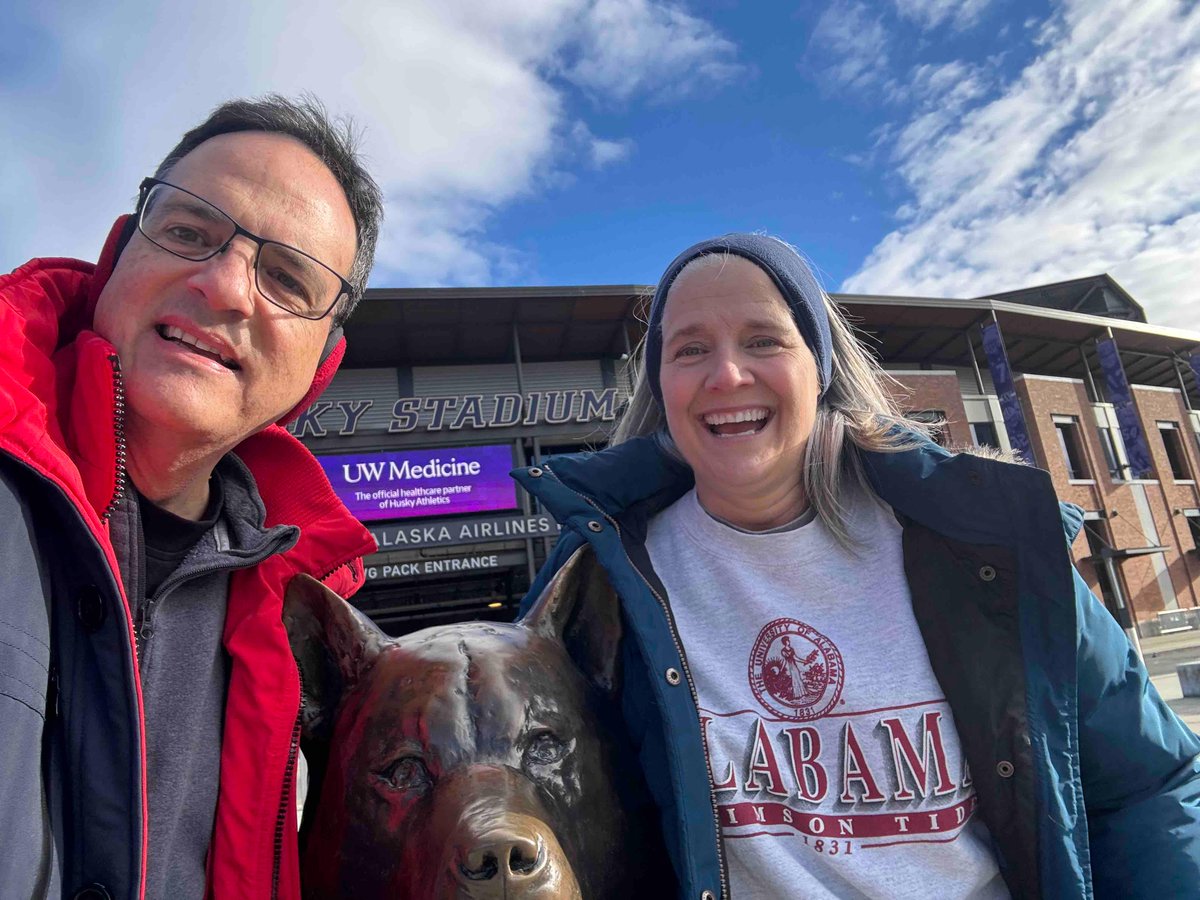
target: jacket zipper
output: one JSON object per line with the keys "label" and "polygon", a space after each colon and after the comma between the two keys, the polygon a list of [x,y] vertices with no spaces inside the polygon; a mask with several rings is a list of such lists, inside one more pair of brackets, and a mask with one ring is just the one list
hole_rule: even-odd
{"label": "jacket zipper", "polygon": [[[271,900],[278,900],[284,838],[291,787],[295,779],[297,766],[304,708],[304,678],[302,669],[297,665],[300,699],[292,731],[283,787],[277,814],[273,844],[273,862]],[[343,563],[326,572],[318,581],[322,582],[341,569],[347,567],[351,563]]]}
{"label": "jacket zipper", "polygon": [[350,568],[351,566],[350,562],[343,562],[321,575],[317,580],[323,584],[334,574],[344,568]]}
{"label": "jacket zipper", "polygon": [[124,487],[126,476],[125,398],[125,393],[120,358],[115,352],[107,356],[113,373],[115,456],[115,479],[113,495],[100,517],[101,522],[106,524],[119,506],[124,495]]}
{"label": "jacket zipper", "polygon": [[[278,900],[279,882],[281,870],[282,856],[290,791],[296,775],[304,707],[304,677],[302,669],[297,665],[300,699],[292,731],[283,788],[278,809],[273,844],[272,900]],[[350,566],[350,562],[344,562],[325,573],[319,580],[323,583],[328,578],[341,569]]]}
{"label": "jacket zipper", "polygon": [[[100,517],[100,523],[106,526],[122,501],[127,477],[127,446],[125,430],[126,422],[125,411],[126,401],[122,367],[119,355],[114,352],[106,355],[112,371],[113,388],[114,470],[113,494]],[[140,796],[143,825],[142,829],[138,897],[144,899],[146,887],[145,877],[148,854],[148,811],[146,787],[147,767],[145,756],[145,731],[144,708],[138,701],[138,727],[142,756],[140,768],[142,781]],[[136,631],[133,632],[132,663],[135,682],[140,684],[139,659],[140,655]],[[113,564],[113,576],[120,591],[123,591],[119,568]],[[126,606],[132,619],[132,612],[126,597]],[[135,684],[135,693],[140,696],[140,686]],[[56,713],[59,703],[56,690]]]}
{"label": "jacket zipper", "polygon": [[295,778],[301,731],[304,702],[304,678],[302,672],[297,665],[297,671],[299,676],[300,698],[292,731],[282,793],[278,810],[273,843],[273,863],[271,896],[272,900],[278,900],[284,835],[287,822],[287,812],[291,787]]}
{"label": "jacket zipper", "polygon": [[[699,701],[693,678],[667,602],[653,586],[631,558],[625,548],[619,524],[592,499],[568,486],[543,462],[542,469],[551,474],[558,483],[584,501],[608,521],[613,527],[621,541],[622,550],[628,563],[658,602],[664,613],[668,628],[677,651],[683,671],[698,717]],[[703,747],[708,782],[710,801],[717,841],[716,847],[718,860],[721,897],[725,900],[729,897],[726,863],[715,790],[712,786],[714,782],[707,747]]]}

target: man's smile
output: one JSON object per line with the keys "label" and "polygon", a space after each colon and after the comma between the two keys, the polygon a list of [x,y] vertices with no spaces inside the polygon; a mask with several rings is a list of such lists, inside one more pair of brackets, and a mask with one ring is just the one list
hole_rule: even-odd
{"label": "man's smile", "polygon": [[218,362],[230,370],[237,371],[241,368],[237,361],[217,347],[193,335],[174,325],[158,324],[154,328],[162,339],[183,345],[192,352]]}

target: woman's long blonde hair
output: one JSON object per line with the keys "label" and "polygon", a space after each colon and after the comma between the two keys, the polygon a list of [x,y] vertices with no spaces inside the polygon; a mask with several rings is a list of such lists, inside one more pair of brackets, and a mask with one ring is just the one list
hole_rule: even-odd
{"label": "woman's long blonde hair", "polygon": [[[823,290],[820,295],[828,315],[831,341],[831,376],[829,386],[821,397],[802,465],[803,485],[812,508],[841,545],[853,551],[858,549],[848,527],[848,508],[842,500],[846,487],[859,488],[874,498],[859,451],[898,452],[911,448],[919,438],[929,434],[929,426],[906,416],[883,386],[885,380],[897,384],[880,366],[855,333],[842,312]],[[610,441],[615,445],[638,436],[651,435],[666,454],[684,462],[669,432],[664,412],[654,396],[645,372],[645,336],[626,365],[633,384],[632,395]],[[695,265],[724,265],[726,254],[712,254],[694,259],[683,271]]]}

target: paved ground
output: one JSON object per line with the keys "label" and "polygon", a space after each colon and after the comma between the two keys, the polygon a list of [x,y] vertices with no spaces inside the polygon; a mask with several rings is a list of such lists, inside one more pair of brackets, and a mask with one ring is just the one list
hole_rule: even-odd
{"label": "paved ground", "polygon": [[1145,639],[1141,642],[1143,655],[1152,681],[1162,697],[1193,731],[1200,733],[1200,697],[1183,698],[1175,667],[1180,663],[1200,660],[1200,631],[1191,631]]}

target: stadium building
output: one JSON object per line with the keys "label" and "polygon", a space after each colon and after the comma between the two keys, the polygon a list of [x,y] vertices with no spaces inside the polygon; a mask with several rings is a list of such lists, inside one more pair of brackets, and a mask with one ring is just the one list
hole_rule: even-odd
{"label": "stadium building", "polygon": [[[615,286],[371,290],[347,328],[348,354],[332,386],[290,429],[320,457],[337,491],[376,536],[380,551],[367,559],[367,582],[356,603],[392,634],[470,617],[509,619],[555,539],[558,527],[507,475],[509,468],[604,444],[630,389],[625,363],[640,338],[643,286]],[[1200,333],[1148,325],[1143,309],[1109,276],[1101,275],[975,299],[835,295],[897,382],[905,408],[940,425],[939,440],[949,446],[989,445],[1016,452],[1050,473],[1061,498],[1086,510],[1086,526],[1072,548],[1077,567],[1119,621],[1144,635],[1200,626]]]}

